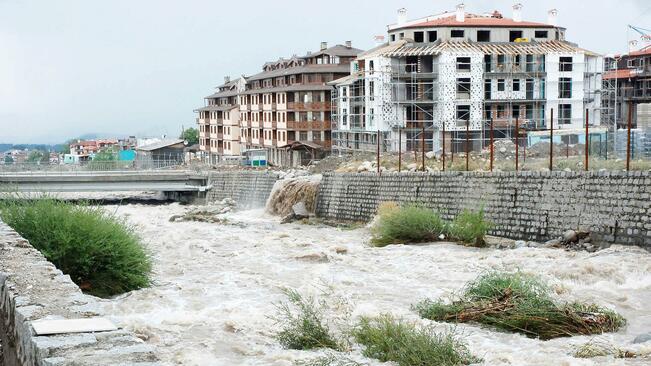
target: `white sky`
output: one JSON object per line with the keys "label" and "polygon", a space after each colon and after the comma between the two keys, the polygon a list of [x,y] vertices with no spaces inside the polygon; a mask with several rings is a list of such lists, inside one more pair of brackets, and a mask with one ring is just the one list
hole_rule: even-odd
{"label": "white sky", "polygon": [[[387,24],[394,23],[397,8],[407,7],[409,19],[454,9],[459,0],[364,0],[282,1],[148,0],[0,0],[0,142],[29,143],[55,143],[87,133],[110,133],[118,135],[178,135],[182,126],[194,126],[195,116],[192,111],[203,104],[203,97],[212,93],[214,87],[222,82],[224,75],[256,74],[264,62],[317,49],[322,40],[331,45],[349,40],[358,48],[372,48],[374,35],[385,34]],[[523,0],[523,20],[546,22],[548,9],[559,8],[559,24],[568,28],[567,39],[585,48],[604,54],[626,51],[628,23],[651,29],[651,3],[647,0],[538,0]],[[476,1],[465,1],[467,11],[479,13],[497,9],[510,18],[513,1]]]}

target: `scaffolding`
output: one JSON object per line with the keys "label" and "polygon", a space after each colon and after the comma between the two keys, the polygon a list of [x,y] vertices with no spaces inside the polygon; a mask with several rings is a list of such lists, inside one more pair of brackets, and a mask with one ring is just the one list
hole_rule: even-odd
{"label": "scaffolding", "polygon": [[[513,139],[517,129],[521,134],[548,129],[547,110],[556,108],[554,128],[566,126],[584,126],[585,108],[593,116],[612,116],[601,105],[604,98],[609,96],[610,90],[602,91],[601,79],[603,67],[587,57],[581,62],[560,57],[558,62],[548,62],[546,54],[493,53],[443,60],[440,54],[390,56],[390,63],[383,67],[365,68],[365,61],[345,82],[345,93],[333,92],[333,148],[337,150],[361,150],[374,151],[376,147],[378,115],[381,119],[381,151],[440,151],[443,137],[448,151],[465,151],[465,144],[470,141],[472,150],[483,149],[488,143],[491,123],[495,139]],[[582,78],[567,78],[572,71],[582,71]],[[581,103],[580,113],[576,113],[577,109],[566,106]],[[563,76],[553,79],[547,78],[552,72]],[[548,90],[558,91],[553,98],[546,94]],[[581,99],[574,93],[582,93]],[[478,71],[482,76],[477,81]],[[451,74],[454,78],[451,86]]]}

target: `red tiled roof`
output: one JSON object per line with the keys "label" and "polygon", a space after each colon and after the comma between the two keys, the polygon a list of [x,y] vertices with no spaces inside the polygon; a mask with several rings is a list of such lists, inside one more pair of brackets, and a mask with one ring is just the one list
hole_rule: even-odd
{"label": "red tiled roof", "polygon": [[463,22],[457,21],[455,15],[429,20],[423,22],[406,25],[402,27],[398,26],[396,28],[410,28],[421,27],[444,26],[486,27],[535,27],[554,28],[553,25],[541,23],[524,21],[517,22],[512,19],[477,15],[466,13],[465,18]]}
{"label": "red tiled roof", "polygon": [[605,72],[603,76],[604,79],[616,79],[614,78],[620,79],[632,77],[634,69],[621,69],[617,70],[614,70]]}
{"label": "red tiled roof", "polygon": [[651,55],[651,45],[649,45],[639,50],[629,53],[629,56],[636,56],[647,55]]}

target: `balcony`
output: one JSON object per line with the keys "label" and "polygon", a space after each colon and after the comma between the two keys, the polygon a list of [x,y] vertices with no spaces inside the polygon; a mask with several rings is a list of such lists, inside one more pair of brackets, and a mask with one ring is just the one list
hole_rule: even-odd
{"label": "balcony", "polygon": [[320,121],[290,121],[286,123],[288,130],[326,130],[330,129],[330,122]]}
{"label": "balcony", "polygon": [[330,102],[309,102],[305,103],[293,102],[287,102],[287,110],[302,111],[330,111],[332,106]]}

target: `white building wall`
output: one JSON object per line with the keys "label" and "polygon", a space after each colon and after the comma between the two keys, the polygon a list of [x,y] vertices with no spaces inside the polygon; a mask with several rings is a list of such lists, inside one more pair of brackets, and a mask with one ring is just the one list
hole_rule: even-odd
{"label": "white building wall", "polygon": [[[479,53],[442,53],[437,59],[438,64],[439,80],[438,113],[435,113],[435,126],[442,129],[441,122],[445,123],[446,131],[465,130],[466,126],[457,125],[456,116],[457,105],[470,105],[470,117],[469,130],[481,130],[482,126],[483,86],[483,54]],[[470,78],[471,82],[470,99],[464,100],[457,99],[457,78]],[[457,57],[470,57],[470,71],[457,71]]]}
{"label": "white building wall", "polygon": [[[545,114],[546,128],[549,128],[549,123],[552,107],[554,110],[554,128],[571,129],[583,127],[584,111],[584,105],[583,101],[584,95],[584,83],[585,61],[584,54],[571,53],[569,54],[555,53],[546,55],[546,70],[547,74],[546,91],[547,102]],[[571,98],[559,98],[559,79],[563,77],[568,77],[572,79],[572,89]],[[559,112],[559,104],[571,104],[571,123],[558,125]],[[572,57],[572,71],[559,71],[560,57]]]}

